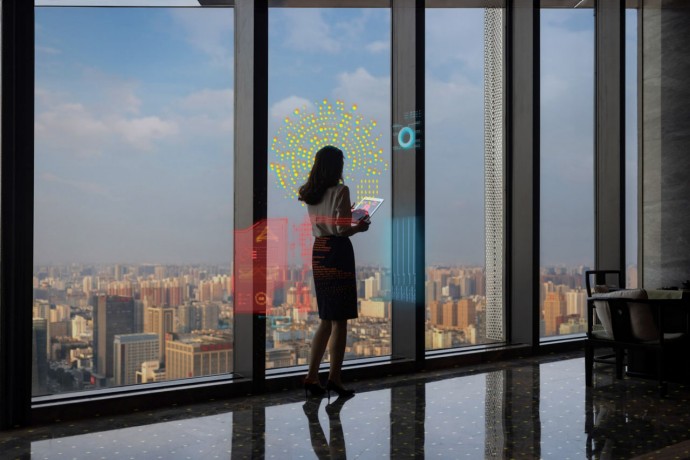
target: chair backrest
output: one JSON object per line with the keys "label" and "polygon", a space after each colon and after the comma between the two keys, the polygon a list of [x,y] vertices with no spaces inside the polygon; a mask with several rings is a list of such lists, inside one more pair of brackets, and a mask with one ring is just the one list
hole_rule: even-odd
{"label": "chair backrest", "polygon": [[657,315],[658,311],[657,305],[649,303],[645,300],[640,299],[618,298],[610,298],[608,302],[610,313],[613,332],[613,336],[616,341],[631,342],[648,341],[659,340],[659,332]]}
{"label": "chair backrest", "polygon": [[[589,270],[585,272],[585,284],[588,297],[592,297],[593,291],[593,287],[602,285],[607,286],[607,290],[617,290],[623,288],[625,284],[623,277],[623,272],[619,270]],[[614,276],[612,275],[616,275],[615,284],[609,282]],[[594,278],[594,284],[591,284],[592,278]]]}
{"label": "chair backrest", "polygon": [[[635,330],[641,330],[638,320],[639,318],[644,326],[646,320],[637,308],[632,315],[627,304],[620,308],[614,315],[608,301],[617,299],[630,300],[639,300],[646,301],[647,297],[646,291],[642,289],[632,289],[630,290],[615,290],[605,293],[595,293],[592,298],[588,298],[588,305],[591,304],[589,308],[594,310],[594,315],[588,314],[588,320],[591,324],[589,330],[593,332],[594,322],[596,318],[603,328],[603,335],[607,338],[612,339],[617,336],[616,331],[621,331],[622,336],[627,336],[625,329],[630,329],[630,325],[635,323]],[[648,310],[646,305],[642,305],[643,309]]]}

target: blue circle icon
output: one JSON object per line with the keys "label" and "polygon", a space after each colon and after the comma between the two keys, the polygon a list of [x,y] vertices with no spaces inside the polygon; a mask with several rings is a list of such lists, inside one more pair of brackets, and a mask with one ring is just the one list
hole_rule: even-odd
{"label": "blue circle icon", "polygon": [[412,147],[415,143],[415,133],[413,129],[409,127],[404,127],[399,131],[398,138],[398,142],[401,148],[408,149]]}

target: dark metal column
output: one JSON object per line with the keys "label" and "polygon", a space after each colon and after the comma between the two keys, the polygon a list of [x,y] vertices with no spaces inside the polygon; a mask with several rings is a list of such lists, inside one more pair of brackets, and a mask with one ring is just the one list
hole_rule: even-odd
{"label": "dark metal column", "polygon": [[425,350],[425,313],[424,294],[425,272],[424,249],[425,240],[424,223],[425,185],[424,152],[424,77],[425,17],[423,0],[395,0],[392,5],[392,96],[393,150],[392,154],[393,248],[392,352],[394,356],[423,363]]}
{"label": "dark metal column", "polygon": [[268,11],[267,0],[237,0],[235,8],[235,132],[234,136],[235,172],[234,221],[235,230],[234,243],[234,304],[235,308],[234,325],[234,372],[253,380],[254,388],[260,391],[263,387],[265,374],[266,308],[266,239],[261,237],[266,227],[267,203],[268,43]]}
{"label": "dark metal column", "polygon": [[540,29],[539,2],[535,0],[515,0],[508,8],[508,35],[509,39],[508,78],[508,172],[511,182],[508,200],[510,233],[509,242],[510,265],[509,294],[509,342],[539,345],[539,262],[540,226],[539,222],[540,190],[539,79],[540,75],[539,58],[539,33]]}
{"label": "dark metal column", "polygon": [[625,78],[624,69],[625,7],[624,0],[609,0],[595,2],[595,61],[596,69],[595,92],[595,248],[595,265],[597,269],[625,271]]}
{"label": "dark metal column", "polygon": [[33,173],[34,111],[34,10],[33,1],[2,1],[2,121],[1,212],[0,275],[0,429],[28,424],[31,404],[32,336],[33,208],[34,180]]}

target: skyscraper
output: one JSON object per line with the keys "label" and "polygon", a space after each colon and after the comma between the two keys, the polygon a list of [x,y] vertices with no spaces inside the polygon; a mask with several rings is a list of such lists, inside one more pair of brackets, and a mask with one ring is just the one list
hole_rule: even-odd
{"label": "skyscraper", "polygon": [[457,301],[457,324],[459,328],[464,329],[471,325],[476,325],[476,303],[471,299],[465,298]]}
{"label": "skyscraper", "polygon": [[114,366],[114,385],[129,385],[137,383],[136,378],[136,373],[144,362],[159,359],[159,338],[158,334],[150,333],[141,333],[137,334],[119,334],[114,336],[114,348],[113,352]]}
{"label": "skyscraper", "polygon": [[134,301],[131,297],[109,296],[100,294],[93,297],[93,325],[94,370],[100,377],[113,378],[113,346],[114,336],[120,334],[129,334],[133,332],[134,322]]}
{"label": "skyscraper", "polygon": [[430,325],[434,326],[438,326],[442,324],[443,320],[443,312],[442,303],[439,301],[433,301],[428,304],[430,318],[429,316]]}
{"label": "skyscraper", "polygon": [[201,306],[201,329],[207,330],[212,329],[217,329],[219,321],[220,313],[220,309],[218,305],[214,304],[206,304]]}
{"label": "skyscraper", "polygon": [[566,315],[567,302],[566,301],[565,295],[559,292],[548,292],[544,301],[543,313],[545,329],[544,334],[548,336],[557,334],[559,325],[563,322]]}
{"label": "skyscraper", "polygon": [[442,326],[448,328],[453,328],[457,327],[458,323],[457,312],[457,302],[450,300],[443,304],[442,309]]}
{"label": "skyscraper", "polygon": [[157,358],[163,366],[165,362],[165,346],[166,334],[174,332],[174,311],[172,308],[160,307],[148,307],[145,313],[146,317],[145,322],[145,333],[151,333],[156,334],[159,338],[159,352]]}
{"label": "skyscraper", "polygon": [[33,341],[32,354],[32,394],[37,395],[45,393],[46,389],[46,383],[48,368],[48,321],[44,318],[33,318],[32,341]]}

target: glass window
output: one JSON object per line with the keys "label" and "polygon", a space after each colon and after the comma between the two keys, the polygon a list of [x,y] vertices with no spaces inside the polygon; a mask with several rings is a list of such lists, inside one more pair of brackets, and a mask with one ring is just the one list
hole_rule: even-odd
{"label": "glass window", "polygon": [[232,371],[232,289],[231,276],[233,209],[233,9],[188,8],[36,8],[35,201],[33,339],[33,395],[38,395],[226,373]]}
{"label": "glass window", "polygon": [[584,271],[594,265],[594,175],[594,17],[591,9],[541,9],[541,103],[541,179],[540,230],[541,234],[540,303],[542,337],[586,332]]}
{"label": "glass window", "polygon": [[625,172],[626,188],[625,192],[626,210],[626,287],[633,288],[638,287],[638,156],[638,106],[637,102],[638,86],[638,62],[637,58],[638,34],[637,22],[638,14],[638,9],[627,9],[625,17],[626,24],[625,45],[625,130],[626,168]]}
{"label": "glass window", "polygon": [[391,225],[390,144],[390,11],[382,9],[276,9],[269,9],[269,113],[268,230],[270,238],[268,252],[267,340],[266,367],[271,368],[307,364],[311,339],[319,323],[311,263],[313,237],[306,207],[297,200],[297,189],[306,181],[317,150],[326,145],[333,145],[344,151],[345,161],[343,176],[353,204],[365,197],[381,197],[386,200],[373,217],[369,231],[351,237],[355,255],[358,293],[358,318],[350,321],[345,359],[390,355],[391,271],[390,229]]}
{"label": "glass window", "polygon": [[426,222],[426,349],[439,349],[494,342],[504,340],[503,277],[504,210],[503,161],[503,45],[504,13],[502,9],[460,9],[428,9],[426,15]]}

